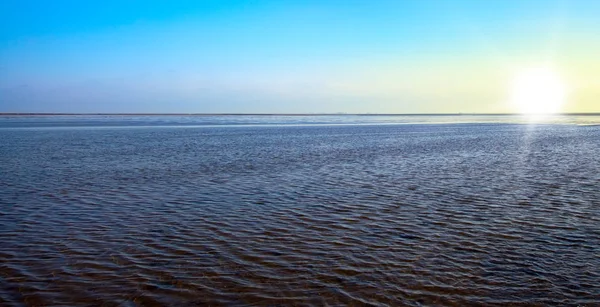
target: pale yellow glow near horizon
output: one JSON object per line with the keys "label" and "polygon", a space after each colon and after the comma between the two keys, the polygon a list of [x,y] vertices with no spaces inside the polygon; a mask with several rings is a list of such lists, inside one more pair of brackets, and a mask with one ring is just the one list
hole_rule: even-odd
{"label": "pale yellow glow near horizon", "polygon": [[562,76],[554,69],[548,66],[540,66],[538,67],[531,67],[523,70],[517,73],[514,78],[510,90],[510,102],[512,106],[518,113],[529,115],[542,115],[555,114],[561,112],[563,107],[567,101],[567,85]]}

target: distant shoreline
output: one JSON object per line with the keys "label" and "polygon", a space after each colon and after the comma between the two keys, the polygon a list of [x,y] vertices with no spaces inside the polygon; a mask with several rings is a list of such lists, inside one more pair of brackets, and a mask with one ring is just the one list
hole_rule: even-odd
{"label": "distant shoreline", "polygon": [[[0,116],[526,116],[529,114],[509,113],[375,113],[371,114],[365,113],[33,113],[11,112],[0,112]],[[539,114],[546,116],[600,116],[600,113],[558,113],[556,114]]]}

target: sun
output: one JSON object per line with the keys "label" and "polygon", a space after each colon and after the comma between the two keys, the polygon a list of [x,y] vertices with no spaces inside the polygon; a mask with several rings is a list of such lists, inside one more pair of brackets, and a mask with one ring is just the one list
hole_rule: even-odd
{"label": "sun", "polygon": [[559,73],[551,67],[544,66],[525,69],[516,74],[512,83],[510,95],[510,101],[514,108],[521,114],[534,115],[541,115],[554,114],[560,112],[563,105],[565,104],[567,96],[567,87],[565,82]]}

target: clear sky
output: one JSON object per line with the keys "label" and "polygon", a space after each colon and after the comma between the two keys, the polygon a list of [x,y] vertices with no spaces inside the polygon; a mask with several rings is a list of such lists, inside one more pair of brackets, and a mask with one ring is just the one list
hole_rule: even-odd
{"label": "clear sky", "polygon": [[[222,112],[245,113],[308,113],[315,112],[386,113],[515,112],[515,105],[510,102],[515,80],[528,80],[524,74],[533,67],[547,67],[568,91],[560,110],[566,112],[600,112],[600,0],[407,0],[379,1],[327,0],[181,1],[128,1],[2,0],[0,4],[0,112]],[[537,97],[531,85],[542,79],[535,77],[523,87],[527,97]],[[542,82],[537,87],[537,92],[547,84]]]}

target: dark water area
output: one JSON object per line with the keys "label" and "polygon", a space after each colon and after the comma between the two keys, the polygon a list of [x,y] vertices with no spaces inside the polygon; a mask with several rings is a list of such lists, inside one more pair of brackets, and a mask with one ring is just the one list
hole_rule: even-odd
{"label": "dark water area", "polygon": [[236,118],[233,124],[181,124],[182,118],[172,125],[156,124],[156,120],[142,119],[142,123],[122,122],[129,119],[107,119],[94,126],[89,119],[61,119],[0,118],[0,306],[82,305],[87,306],[347,306],[600,306],[600,126],[568,124],[516,124],[500,120],[431,124],[439,119],[393,125],[381,119],[336,120],[328,126],[323,119],[305,120],[250,121]]}

